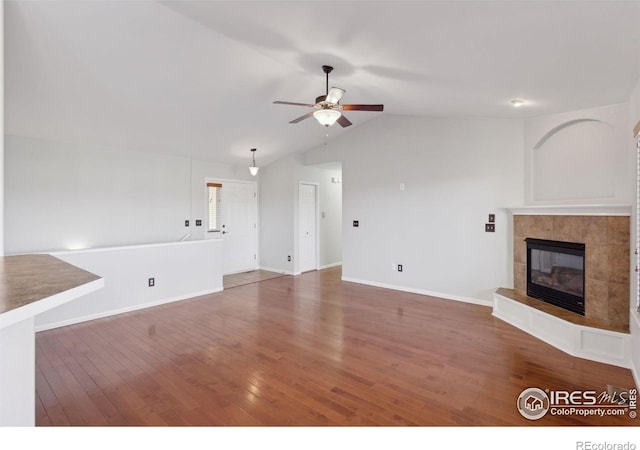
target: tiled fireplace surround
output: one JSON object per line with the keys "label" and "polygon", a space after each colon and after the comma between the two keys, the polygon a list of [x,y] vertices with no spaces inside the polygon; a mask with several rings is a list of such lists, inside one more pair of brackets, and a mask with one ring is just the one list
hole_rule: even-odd
{"label": "tiled fireplace surround", "polygon": [[585,316],[583,317],[537,300],[526,298],[529,304],[562,319],[583,325],[626,333],[629,333],[630,257],[630,216],[562,215],[513,215],[514,243],[514,292],[518,298],[526,297],[526,243],[524,239],[528,237],[533,238],[582,243],[586,244],[585,253]]}
{"label": "tiled fireplace surround", "polygon": [[[494,292],[493,315],[554,346],[572,355],[605,363],[630,368],[632,363],[630,331],[630,222],[631,206],[594,205],[593,206],[541,207],[512,208],[514,244],[514,288],[499,288]],[[585,317],[526,295],[526,237],[533,238],[581,243],[585,243]]]}

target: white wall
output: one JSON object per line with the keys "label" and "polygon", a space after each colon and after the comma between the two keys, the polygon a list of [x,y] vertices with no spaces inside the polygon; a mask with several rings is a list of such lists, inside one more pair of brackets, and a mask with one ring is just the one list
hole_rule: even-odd
{"label": "white wall", "polygon": [[[298,258],[298,195],[299,181],[317,183],[319,187],[320,213],[324,212],[326,217],[319,217],[319,268],[340,264],[342,257],[342,234],[341,230],[342,212],[342,184],[332,183],[331,178],[341,178],[341,169],[339,164],[324,165],[320,167],[306,166],[302,155],[290,155],[260,170],[260,268],[288,273],[299,273]],[[291,262],[287,261],[287,256],[291,256]]]}
{"label": "white wall", "polygon": [[628,106],[626,103],[533,118],[525,121],[526,201],[531,204],[548,203],[621,203],[630,204],[632,200],[633,173],[630,169],[634,164],[630,158],[628,150],[630,139],[628,128]]}
{"label": "white wall", "polygon": [[178,240],[185,233],[184,220],[189,218],[190,164],[189,159],[139,152],[100,148],[90,148],[24,137],[6,136],[5,207],[5,247],[7,253],[17,253],[127,245]]}
{"label": "white wall", "polygon": [[[80,146],[25,137],[6,136],[5,211],[5,245],[8,253],[52,252],[62,259],[103,277],[106,285],[105,289],[37,316],[36,324],[39,329],[54,327],[189,297],[222,289],[222,255],[221,242],[207,243],[203,241],[178,242],[187,232],[194,231],[192,239],[201,238],[202,227],[195,227],[195,220],[205,216],[204,184],[207,177],[251,179],[248,170],[175,156],[120,149]],[[156,277],[156,286],[150,289],[146,283],[149,277]],[[187,219],[191,222],[188,229],[183,222]]]}
{"label": "white wall", "polygon": [[35,394],[35,344],[34,319],[30,317],[10,326],[0,328],[0,382],[0,426],[4,427],[11,426],[35,426],[35,405],[36,401]]}
{"label": "white wall", "polygon": [[[6,136],[6,224],[5,245],[7,253],[21,253],[118,246],[177,241],[190,231],[192,239],[204,239],[204,227],[195,227],[196,219],[204,219],[206,214],[205,179],[215,177],[222,179],[255,180],[245,167],[236,167],[174,156],[132,150],[82,146],[16,136]],[[190,226],[185,228],[184,220],[189,220]]]}
{"label": "white wall", "polygon": [[[222,240],[201,240],[196,241],[96,249],[53,253],[53,255],[64,261],[100,276],[104,279],[104,288],[50,310],[38,315],[35,322],[37,330],[52,328],[189,298],[222,290]],[[148,278],[154,278],[155,286],[149,287]]]}
{"label": "white wall", "polygon": [[[247,158],[247,165],[240,167],[231,166],[224,164],[194,160],[191,161],[191,182],[190,215],[191,219],[189,228],[183,231],[191,233],[190,239],[205,239],[206,231],[204,224],[206,224],[207,208],[206,179],[251,181],[257,181],[260,175],[256,177],[251,176],[248,170],[249,158]],[[203,226],[196,227],[196,219],[202,220]]]}
{"label": "white wall", "polygon": [[[259,240],[260,267],[264,269],[287,273],[293,273],[294,240],[294,225],[293,221],[294,207],[294,161],[290,158],[286,158],[260,169],[259,192],[259,203],[260,217]],[[288,261],[287,256],[291,256],[292,260]]]}
{"label": "white wall", "polygon": [[[524,200],[523,123],[518,120],[424,118],[382,115],[376,119],[360,126],[342,138],[307,154],[307,163],[341,160],[343,187],[343,277],[349,280],[489,304],[497,286],[512,286],[512,227],[505,207],[522,204]],[[496,233],[485,233],[484,227],[489,213],[496,214]],[[404,271],[400,273],[391,268],[396,264],[403,264]],[[352,227],[352,220],[359,220],[359,228]],[[401,192],[400,183],[406,187]]]}

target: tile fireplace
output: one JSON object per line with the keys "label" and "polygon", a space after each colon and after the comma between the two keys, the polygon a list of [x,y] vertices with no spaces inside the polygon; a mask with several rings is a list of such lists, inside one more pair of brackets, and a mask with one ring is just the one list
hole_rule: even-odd
{"label": "tile fireplace", "polygon": [[[622,367],[629,367],[631,359],[630,310],[630,284],[631,276],[630,225],[631,207],[627,205],[551,205],[510,208],[513,218],[513,257],[514,279],[513,288],[498,288],[494,294],[493,315],[550,344],[572,355]],[[552,289],[557,300],[558,295],[575,302],[579,309],[582,296],[582,312],[541,299],[535,288]]]}
{"label": "tile fireplace", "polygon": [[[609,329],[622,330],[629,330],[630,286],[630,217],[619,215],[536,214],[528,214],[514,213],[513,218],[514,241],[513,245],[514,257],[514,290],[522,294],[539,300],[539,295],[531,295],[528,285],[528,260],[527,238],[538,240],[584,244],[583,294],[584,300],[583,311],[578,313],[590,320],[596,321]],[[579,262],[575,260],[568,262],[571,255],[552,257],[548,255],[538,262],[543,272],[552,270],[554,266],[563,265],[563,269],[555,268],[555,281],[562,271],[566,282],[572,276],[572,287],[566,290],[576,290],[576,284],[581,284],[570,273],[579,266]],[[551,273],[546,273],[546,279],[537,278],[542,285],[555,283]],[[561,312],[558,317],[565,317]]]}

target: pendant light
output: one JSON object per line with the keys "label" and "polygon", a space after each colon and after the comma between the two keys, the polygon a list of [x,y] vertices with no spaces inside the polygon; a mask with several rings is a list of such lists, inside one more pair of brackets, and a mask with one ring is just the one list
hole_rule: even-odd
{"label": "pendant light", "polygon": [[251,148],[252,156],[252,162],[250,166],[249,165],[249,170],[252,176],[256,176],[259,170],[259,167],[256,165],[255,156],[256,149],[254,147],[252,150]]}

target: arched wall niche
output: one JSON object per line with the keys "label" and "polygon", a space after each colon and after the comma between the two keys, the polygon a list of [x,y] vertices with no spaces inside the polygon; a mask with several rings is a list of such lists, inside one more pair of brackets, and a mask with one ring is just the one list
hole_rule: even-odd
{"label": "arched wall niche", "polygon": [[590,118],[579,118],[564,122],[552,128],[543,135],[532,148],[532,200],[537,202],[576,201],[587,199],[597,199],[604,200],[614,198],[616,193],[616,166],[615,162],[617,157],[615,127],[606,121]]}

